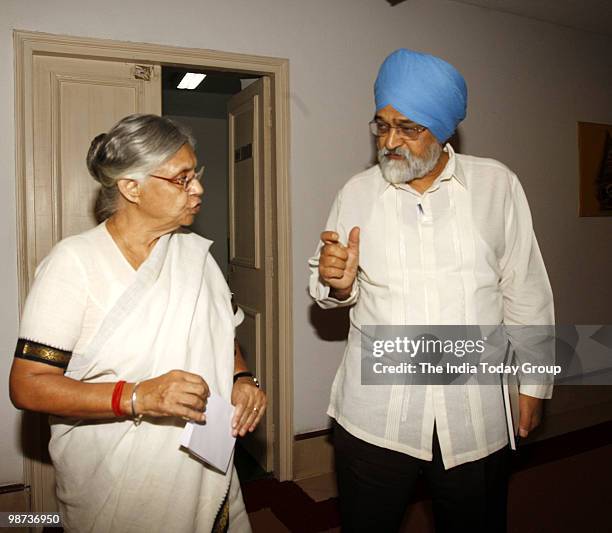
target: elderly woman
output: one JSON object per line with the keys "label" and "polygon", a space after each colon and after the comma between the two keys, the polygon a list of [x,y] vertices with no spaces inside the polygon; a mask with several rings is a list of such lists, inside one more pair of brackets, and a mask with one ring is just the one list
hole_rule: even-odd
{"label": "elderly woman", "polygon": [[229,530],[251,531],[233,466],[226,474],[210,468],[178,448],[185,420],[204,421],[207,397],[214,392],[237,406],[231,425],[235,437],[254,430],[265,411],[266,397],[248,371],[234,339],[235,328],[242,319],[242,312],[233,313],[230,290],[209,251],[211,242],[182,228],[191,224],[200,207],[202,191],[191,137],[170,120],[152,115],[130,115],[93,140],[86,160],[91,174],[101,185],[102,208],[108,218],[95,228],[59,242],[39,266],[24,311],[10,379],[11,399],[18,408],[52,414],[49,450],[56,470],[58,499],[67,531],[136,531],[209,532]]}

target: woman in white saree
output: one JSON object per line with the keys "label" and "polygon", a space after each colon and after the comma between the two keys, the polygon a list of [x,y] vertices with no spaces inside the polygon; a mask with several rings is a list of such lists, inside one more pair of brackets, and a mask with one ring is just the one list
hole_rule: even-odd
{"label": "woman in white saree", "polygon": [[11,397],[16,407],[52,414],[49,451],[56,470],[57,495],[66,531],[177,532],[251,531],[233,465],[226,475],[203,464],[178,448],[184,420],[205,421],[206,399],[212,391],[236,405],[232,426],[234,435],[241,436],[255,429],[265,411],[266,397],[249,371],[234,340],[234,329],[242,319],[242,311],[233,312],[229,287],[209,251],[210,242],[182,228],[191,224],[200,207],[202,191],[191,137],[172,121],[152,115],[131,115],[92,141],[87,163],[92,176],[101,183],[101,209],[107,220],[91,230],[59,242],[39,266],[24,309],[10,381]]}

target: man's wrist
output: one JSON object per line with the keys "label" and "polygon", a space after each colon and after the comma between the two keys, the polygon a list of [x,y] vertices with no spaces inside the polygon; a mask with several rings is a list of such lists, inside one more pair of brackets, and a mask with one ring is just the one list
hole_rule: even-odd
{"label": "man's wrist", "polygon": [[351,294],[352,290],[352,284],[351,286],[345,289],[338,289],[331,287],[330,286],[330,291],[329,295],[333,298],[341,301],[349,298]]}

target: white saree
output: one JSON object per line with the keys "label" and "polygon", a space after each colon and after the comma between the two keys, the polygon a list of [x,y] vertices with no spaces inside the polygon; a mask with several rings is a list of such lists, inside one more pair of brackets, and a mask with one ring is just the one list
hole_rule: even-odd
{"label": "white saree", "polygon": [[[26,308],[20,336],[74,351],[65,376],[85,382],[136,381],[158,376],[176,368],[202,375],[212,391],[230,400],[234,362],[234,327],[242,319],[233,315],[229,289],[219,268],[209,253],[210,242],[192,233],[176,233],[161,237],[149,257],[137,271],[128,272],[123,264],[126,284],[112,283],[106,288],[107,295],[115,293],[117,297],[106,297],[106,305],[100,302],[104,289],[98,281],[92,286],[91,272],[107,268],[100,249],[92,250],[92,243],[100,243],[108,255],[118,252],[103,224],[90,231],[63,241],[51,255],[63,254],[66,258],[51,260],[41,270],[52,270],[53,261],[63,266],[78,261],[79,276],[90,283],[84,305],[92,307],[93,311],[84,310],[80,331],[90,328],[86,343],[77,333],[74,347],[52,342],[53,331],[42,331]],[[58,497],[66,531],[120,532],[209,532],[234,477],[230,502],[230,530],[250,531],[233,466],[225,475],[203,464],[179,449],[179,439],[185,421],[175,418],[145,418],[138,427],[130,420],[86,421],[52,417],[49,449],[56,471]],[[33,299],[44,303],[40,296],[42,288],[35,283]],[[92,329],[96,312],[105,317]],[[241,516],[233,525],[231,519],[238,512]],[[70,301],[70,290],[65,296]]]}

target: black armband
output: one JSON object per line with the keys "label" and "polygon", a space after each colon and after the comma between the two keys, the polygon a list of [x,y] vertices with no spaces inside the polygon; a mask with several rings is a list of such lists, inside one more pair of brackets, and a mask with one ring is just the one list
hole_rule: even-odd
{"label": "black armband", "polygon": [[15,351],[15,357],[48,364],[65,370],[68,366],[72,353],[67,351],[61,350],[50,346],[25,339],[18,339],[17,345]]}

